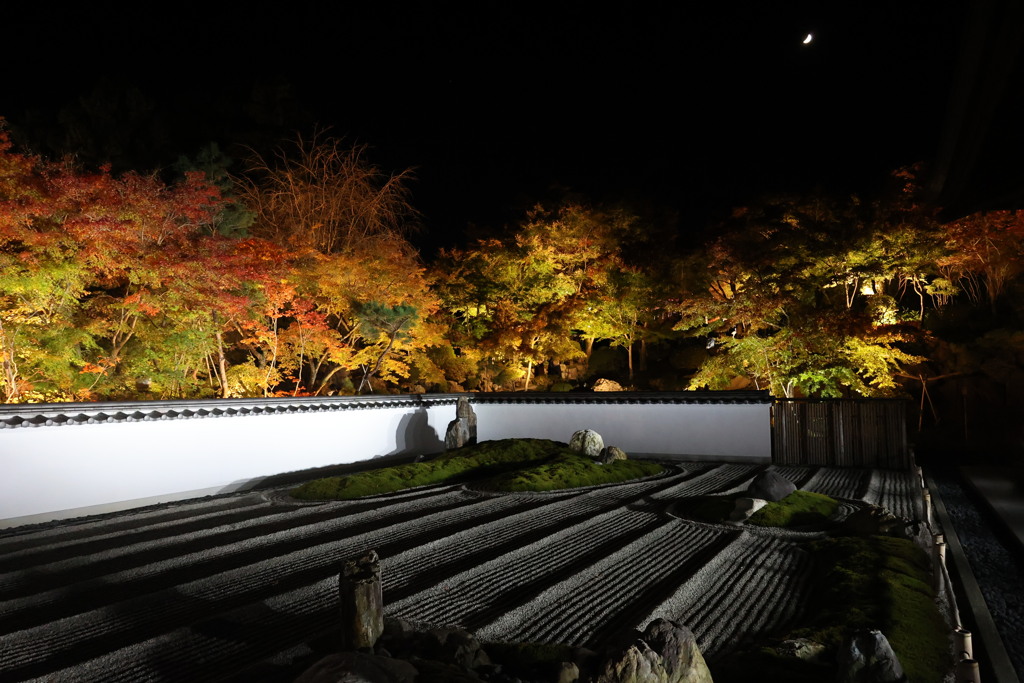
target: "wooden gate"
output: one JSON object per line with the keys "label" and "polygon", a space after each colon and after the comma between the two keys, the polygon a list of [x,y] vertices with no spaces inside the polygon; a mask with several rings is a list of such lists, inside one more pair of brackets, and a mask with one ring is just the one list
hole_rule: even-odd
{"label": "wooden gate", "polygon": [[772,408],[772,436],[773,462],[780,464],[899,469],[908,469],[914,466],[907,439],[906,420],[906,401],[896,399],[777,399]]}

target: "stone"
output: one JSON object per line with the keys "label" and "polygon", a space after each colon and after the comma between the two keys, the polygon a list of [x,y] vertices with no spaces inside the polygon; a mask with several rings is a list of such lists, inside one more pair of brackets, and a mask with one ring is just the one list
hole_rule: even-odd
{"label": "stone", "polygon": [[918,522],[913,522],[894,515],[883,506],[871,505],[857,510],[846,518],[840,526],[840,533],[855,536],[885,535],[912,540],[920,530]]}
{"label": "stone", "polygon": [[450,422],[447,428],[445,438],[445,446],[446,450],[452,450],[464,447],[469,443],[470,437],[468,422],[465,418],[457,418]]}
{"label": "stone", "polygon": [[449,423],[445,437],[445,450],[453,450],[477,443],[477,417],[468,399],[464,397],[459,397],[456,404],[456,419]]}
{"label": "stone", "polygon": [[573,662],[560,662],[559,669],[556,680],[557,683],[578,683],[580,676],[580,671],[578,665]]}
{"label": "stone", "polygon": [[619,448],[615,446],[608,446],[603,448],[598,458],[598,462],[602,464],[607,464],[616,460],[627,460],[628,458],[627,454]]}
{"label": "stone", "polygon": [[326,656],[315,663],[293,682],[296,683],[414,683],[419,675],[418,670],[409,662],[357,652],[345,652]]}
{"label": "stone", "polygon": [[466,445],[471,445],[477,443],[477,416],[468,398],[462,397],[457,399],[456,410],[456,418],[465,420],[469,435]]}
{"label": "stone", "polygon": [[598,392],[619,392],[624,391],[624,388],[618,383],[612,380],[602,378],[596,381],[593,386],[593,391]]}
{"label": "stone", "polygon": [[900,663],[886,637],[878,630],[858,631],[840,653],[838,682],[843,683],[901,683],[907,680]]}
{"label": "stone", "polygon": [[757,511],[766,506],[768,501],[760,498],[740,497],[735,500],[735,506],[727,521],[736,524],[744,522]]}
{"label": "stone", "polygon": [[797,489],[793,483],[778,473],[769,470],[761,473],[752,481],[747,490],[749,497],[762,499],[773,502],[778,502]]}
{"label": "stone", "polygon": [[382,591],[379,559],[376,551],[370,550],[360,556],[346,561],[339,577],[340,611],[341,621],[341,650],[365,650],[372,649],[383,632],[384,628]]}
{"label": "stone", "polygon": [[584,429],[578,431],[573,434],[569,443],[569,448],[575,452],[586,457],[597,458],[601,453],[604,447],[603,438],[595,431],[588,429]]}
{"label": "stone", "polygon": [[686,627],[664,619],[656,619],[650,623],[641,636],[625,648],[613,653],[599,669],[596,683],[711,683],[712,678],[692,632]]}
{"label": "stone", "polygon": [[790,657],[810,662],[819,662],[827,649],[825,645],[806,638],[799,638],[784,641],[775,649],[781,656]]}

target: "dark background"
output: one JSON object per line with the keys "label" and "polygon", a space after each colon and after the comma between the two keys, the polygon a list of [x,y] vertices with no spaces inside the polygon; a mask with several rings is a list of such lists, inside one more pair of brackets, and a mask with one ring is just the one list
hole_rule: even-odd
{"label": "dark background", "polygon": [[933,195],[956,212],[1019,198],[1020,103],[1019,9],[1014,2],[887,1],[733,2],[614,6],[572,1],[537,7],[518,3],[333,5],[154,5],[96,2],[57,12],[39,3],[6,10],[0,56],[6,64],[0,110],[19,140],[45,154],[73,153],[86,163],[113,162],[115,170],[163,168],[212,140],[238,158],[244,145],[265,152],[284,139],[320,130],[371,146],[369,159],[390,172],[414,167],[413,199],[426,227],[416,240],[425,252],[465,240],[467,226],[513,224],[531,204],[575,191],[601,203],[623,199],[673,225],[682,236],[699,232],[734,205],[777,191],[873,192],[899,165],[928,162]]}

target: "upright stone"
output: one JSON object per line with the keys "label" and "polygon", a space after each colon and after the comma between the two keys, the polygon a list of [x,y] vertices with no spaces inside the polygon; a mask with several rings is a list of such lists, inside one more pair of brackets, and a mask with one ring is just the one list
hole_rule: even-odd
{"label": "upright stone", "polygon": [[370,550],[360,556],[346,561],[339,579],[341,626],[341,640],[342,650],[363,650],[373,648],[384,629],[382,590],[379,559],[376,551]]}
{"label": "upright stone", "polygon": [[471,445],[477,443],[477,417],[468,399],[464,397],[459,397],[457,401],[456,410],[456,415],[457,419],[465,420],[468,431],[468,438],[467,445]]}

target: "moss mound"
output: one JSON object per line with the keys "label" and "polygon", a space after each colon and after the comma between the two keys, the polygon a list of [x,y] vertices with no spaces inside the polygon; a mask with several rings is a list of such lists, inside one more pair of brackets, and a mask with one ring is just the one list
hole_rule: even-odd
{"label": "moss mound", "polygon": [[773,672],[772,679],[800,681],[834,680],[836,653],[856,630],[876,628],[885,634],[897,655],[911,683],[931,683],[942,680],[949,667],[948,630],[934,602],[929,564],[925,553],[911,541],[881,536],[834,538],[809,544],[814,559],[810,608],[796,627],[779,639],[806,638],[824,644],[828,649],[819,664],[781,657],[772,648],[759,648],[742,652],[711,668],[716,682],[746,681],[751,670]]}
{"label": "moss mound", "polygon": [[543,439],[506,439],[486,442],[443,454],[431,460],[312,481],[292,490],[292,497],[307,500],[343,500],[398,491],[419,486],[446,483],[473,482],[480,488],[497,491],[544,491],[618,482],[659,473],[663,468],[655,463],[632,461],[617,461],[604,467],[569,450],[566,444]]}
{"label": "moss mound", "polygon": [[[777,502],[771,502],[751,516],[745,523],[767,527],[781,527],[785,528],[826,525],[840,504],[834,499],[820,494],[798,490]],[[736,499],[745,496],[741,493],[727,496],[700,496],[680,502],[678,510],[683,515],[706,522],[719,523],[727,519],[734,508]]]}
{"label": "moss mound", "polygon": [[759,526],[784,528],[827,524],[838,508],[838,501],[825,495],[801,490],[797,490],[776,502],[770,502],[764,507],[756,512],[748,519],[747,523]]}

